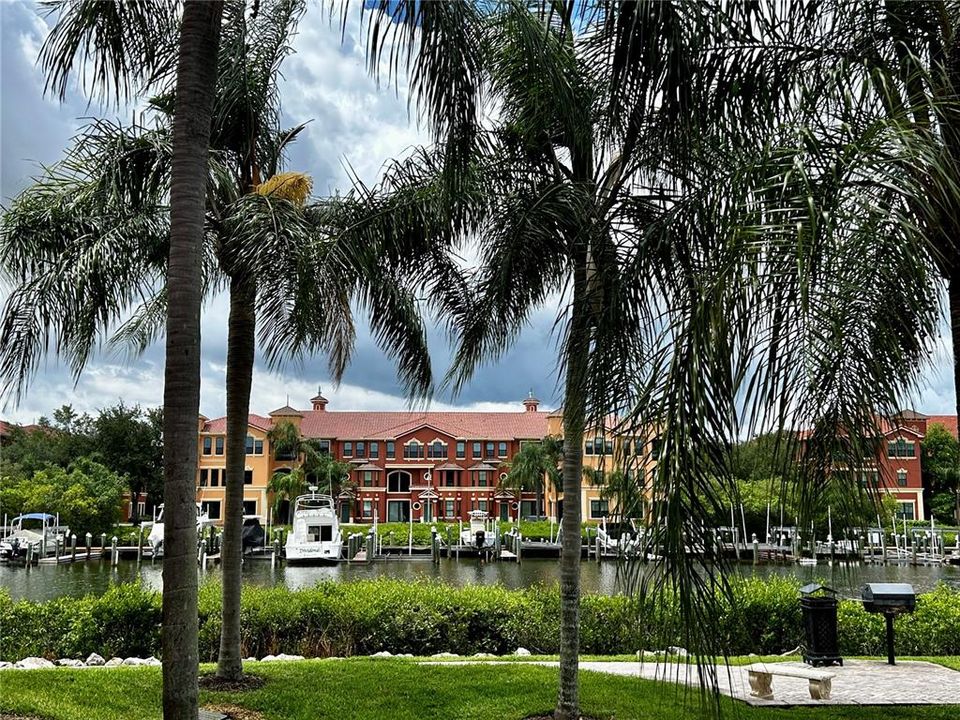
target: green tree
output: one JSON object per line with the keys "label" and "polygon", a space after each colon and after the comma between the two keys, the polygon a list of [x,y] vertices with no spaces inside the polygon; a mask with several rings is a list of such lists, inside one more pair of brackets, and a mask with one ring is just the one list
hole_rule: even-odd
{"label": "green tree", "polygon": [[136,494],[146,492],[151,502],[157,502],[162,495],[163,444],[161,431],[162,425],[162,410],[143,410],[139,405],[127,406],[121,401],[117,405],[101,410],[92,422],[93,431],[92,446],[94,452],[101,462],[125,479],[131,493]]}
{"label": "green tree", "polygon": [[943,522],[954,522],[960,525],[960,444],[942,424],[933,423],[928,428],[925,436],[921,443],[921,459],[924,487],[930,490],[932,495],[930,503],[935,515]]}
{"label": "green tree", "polygon": [[562,439],[552,436],[546,436],[542,441],[525,443],[506,466],[507,476],[501,482],[501,486],[519,491],[535,491],[537,498],[536,516],[541,517],[544,513],[544,496],[547,485],[556,489],[560,488],[562,479],[560,469],[563,448]]}

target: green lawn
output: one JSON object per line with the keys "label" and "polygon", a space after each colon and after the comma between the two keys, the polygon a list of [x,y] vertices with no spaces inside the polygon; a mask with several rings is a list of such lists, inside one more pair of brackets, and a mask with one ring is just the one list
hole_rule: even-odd
{"label": "green lawn", "polygon": [[[455,718],[462,720],[516,720],[552,709],[557,682],[555,669],[520,664],[456,666],[429,665],[393,660],[356,659],[339,661],[321,660],[256,665],[254,670],[268,681],[260,690],[237,694],[202,692],[200,702],[234,704],[262,712],[266,718],[288,720],[326,718],[341,720],[419,720]],[[0,675],[0,712],[29,714],[57,720],[160,718],[160,668],[124,668],[73,670],[3,671]],[[669,720],[697,717],[690,707],[696,693],[685,694],[682,688],[629,678],[583,672],[582,677],[582,703],[584,712],[597,718]],[[877,717],[877,708],[835,707],[788,709],[758,709],[736,703],[736,717],[748,720],[784,720],[871,719]],[[960,706],[910,707],[885,708],[884,715],[902,720],[954,720],[960,713]],[[730,713],[734,702],[723,698],[723,709]]]}

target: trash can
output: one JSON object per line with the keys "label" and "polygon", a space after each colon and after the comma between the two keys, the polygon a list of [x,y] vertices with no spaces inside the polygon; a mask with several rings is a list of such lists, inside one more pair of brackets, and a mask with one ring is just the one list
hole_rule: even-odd
{"label": "trash can", "polygon": [[837,610],[838,605],[837,591],[817,583],[812,583],[800,588],[801,597],[800,602],[803,619],[804,631],[803,662],[815,667],[842,665],[843,661],[839,654]]}

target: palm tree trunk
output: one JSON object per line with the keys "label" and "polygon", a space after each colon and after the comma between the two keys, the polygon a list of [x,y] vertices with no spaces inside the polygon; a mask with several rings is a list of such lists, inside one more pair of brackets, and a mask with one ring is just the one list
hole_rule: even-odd
{"label": "palm tree trunk", "polygon": [[184,4],[178,60],[170,202],[171,210],[171,232],[167,282],[168,297],[164,397],[164,548],[161,640],[162,644],[162,703],[164,720],[196,720],[198,713],[198,590],[196,514],[197,435],[200,389],[201,246],[203,238],[211,115],[217,77],[217,59],[223,2],[192,0]]}
{"label": "palm tree trunk", "polygon": [[581,499],[582,449],[585,420],[586,392],[589,358],[589,328],[585,300],[586,268],[581,264],[575,271],[570,334],[567,341],[565,391],[563,411],[564,437],[564,450],[562,467],[563,485],[562,539],[560,569],[561,613],[559,694],[555,715],[556,720],[577,720],[579,716],[579,680],[578,675],[581,536]]}
{"label": "palm tree trunk", "polygon": [[[950,265],[951,273],[948,279],[948,308],[951,331],[953,358],[953,372],[955,395],[956,413],[960,417],[960,249],[958,249],[952,263]],[[955,490],[956,501],[955,510],[955,521],[960,524],[960,480]]]}
{"label": "palm tree trunk", "polygon": [[242,527],[246,439],[248,428],[248,418],[255,350],[255,285],[235,276],[230,282],[230,311],[228,325],[228,343],[226,389],[227,428],[226,433],[226,481],[223,538],[221,550],[222,589],[221,630],[217,677],[238,680],[242,675],[240,612],[241,585]]}

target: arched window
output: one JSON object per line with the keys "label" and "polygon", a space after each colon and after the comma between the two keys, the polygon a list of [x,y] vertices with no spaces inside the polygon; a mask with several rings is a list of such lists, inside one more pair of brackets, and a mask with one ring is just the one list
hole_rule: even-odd
{"label": "arched window", "polygon": [[446,459],[448,456],[448,446],[439,439],[435,439],[428,447],[428,457],[431,459]]}
{"label": "arched window", "polygon": [[404,459],[424,459],[424,448],[423,444],[415,439],[412,439],[404,445]]}
{"label": "arched window", "polygon": [[391,471],[387,477],[387,485],[388,492],[395,493],[407,493],[410,491],[411,479],[410,473],[405,471]]}

